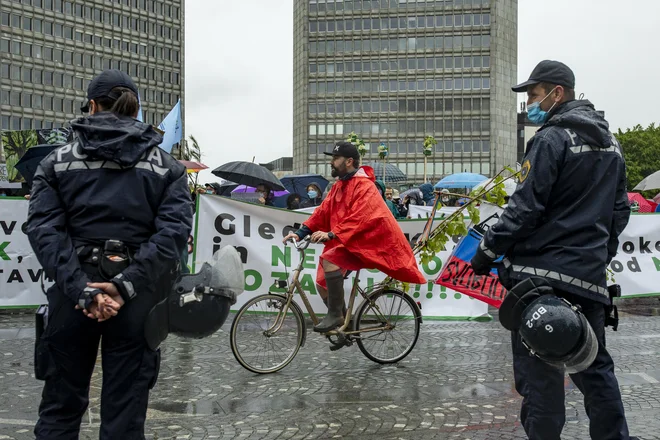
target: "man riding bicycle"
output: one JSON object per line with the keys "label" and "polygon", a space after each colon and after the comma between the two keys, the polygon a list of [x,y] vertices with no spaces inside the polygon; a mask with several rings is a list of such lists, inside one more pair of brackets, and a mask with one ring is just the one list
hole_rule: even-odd
{"label": "man riding bicycle", "polygon": [[324,242],[325,246],[320,258],[316,281],[321,297],[328,307],[328,314],[313,330],[322,333],[331,331],[342,324],[344,320],[344,275],[348,270],[355,271],[364,268],[375,268],[400,281],[416,284],[425,284],[426,280],[420,271],[410,245],[379,193],[374,183],[375,178],[372,167],[360,167],[360,156],[356,147],[348,142],[336,142],[332,152],[323,152],[331,157],[332,176],[338,178],[327,197],[297,232],[288,234],[283,241],[303,239],[311,234],[312,243]]}

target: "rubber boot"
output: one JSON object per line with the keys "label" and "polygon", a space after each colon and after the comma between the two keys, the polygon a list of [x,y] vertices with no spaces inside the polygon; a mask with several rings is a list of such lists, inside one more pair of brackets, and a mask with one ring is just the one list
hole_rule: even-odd
{"label": "rubber boot", "polygon": [[312,329],[316,332],[325,333],[343,325],[344,317],[342,311],[344,303],[344,290],[343,285],[344,283],[342,271],[333,271],[325,274],[328,296],[327,300],[328,312],[321,322]]}
{"label": "rubber boot", "polygon": [[[347,313],[347,309],[345,301],[345,298],[342,303],[342,312],[344,317],[345,317]],[[328,301],[327,298],[322,298],[322,301],[326,307],[327,309],[328,305]]]}

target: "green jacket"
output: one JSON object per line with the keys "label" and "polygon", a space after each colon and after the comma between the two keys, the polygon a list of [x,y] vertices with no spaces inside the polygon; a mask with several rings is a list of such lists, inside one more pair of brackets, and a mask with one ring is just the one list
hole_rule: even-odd
{"label": "green jacket", "polygon": [[395,219],[399,219],[402,218],[395,204],[391,201],[386,199],[385,194],[385,190],[386,188],[384,183],[380,180],[375,180],[375,183],[382,197],[389,209],[392,213]]}

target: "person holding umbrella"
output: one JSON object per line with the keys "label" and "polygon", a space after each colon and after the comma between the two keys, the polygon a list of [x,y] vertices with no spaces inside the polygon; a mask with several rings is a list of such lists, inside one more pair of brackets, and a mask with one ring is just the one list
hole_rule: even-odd
{"label": "person holding umbrella", "polygon": [[266,206],[274,206],[273,199],[274,199],[273,190],[266,184],[262,183],[256,186],[256,192],[260,195],[258,202]]}

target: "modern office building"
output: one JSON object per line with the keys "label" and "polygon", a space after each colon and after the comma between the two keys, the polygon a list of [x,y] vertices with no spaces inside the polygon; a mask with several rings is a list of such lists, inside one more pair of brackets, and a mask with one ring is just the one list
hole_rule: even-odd
{"label": "modern office building", "polygon": [[275,160],[268,163],[262,163],[260,164],[274,173],[276,177],[281,178],[285,176],[293,174],[293,157],[281,157]]}
{"label": "modern office building", "polygon": [[517,0],[295,0],[294,5],[294,172],[330,174],[327,157],[322,155],[335,141],[343,139],[351,132],[357,133],[371,148],[364,161],[378,160],[377,147],[382,142],[389,147],[388,163],[395,163],[415,184],[423,181],[423,163],[422,144],[425,137],[431,135],[438,141],[433,155],[429,157],[427,173],[430,181],[457,172],[467,171],[491,175],[506,165],[515,164],[517,151],[516,122],[516,95],[510,90],[516,79],[517,57]]}
{"label": "modern office building", "polygon": [[145,122],[158,125],[181,97],[183,103],[184,87],[184,0],[71,0],[3,0],[0,4],[0,129],[14,130],[58,127],[80,115],[80,106],[85,101],[88,82],[102,70],[114,68],[124,71],[133,77],[139,88]]}

